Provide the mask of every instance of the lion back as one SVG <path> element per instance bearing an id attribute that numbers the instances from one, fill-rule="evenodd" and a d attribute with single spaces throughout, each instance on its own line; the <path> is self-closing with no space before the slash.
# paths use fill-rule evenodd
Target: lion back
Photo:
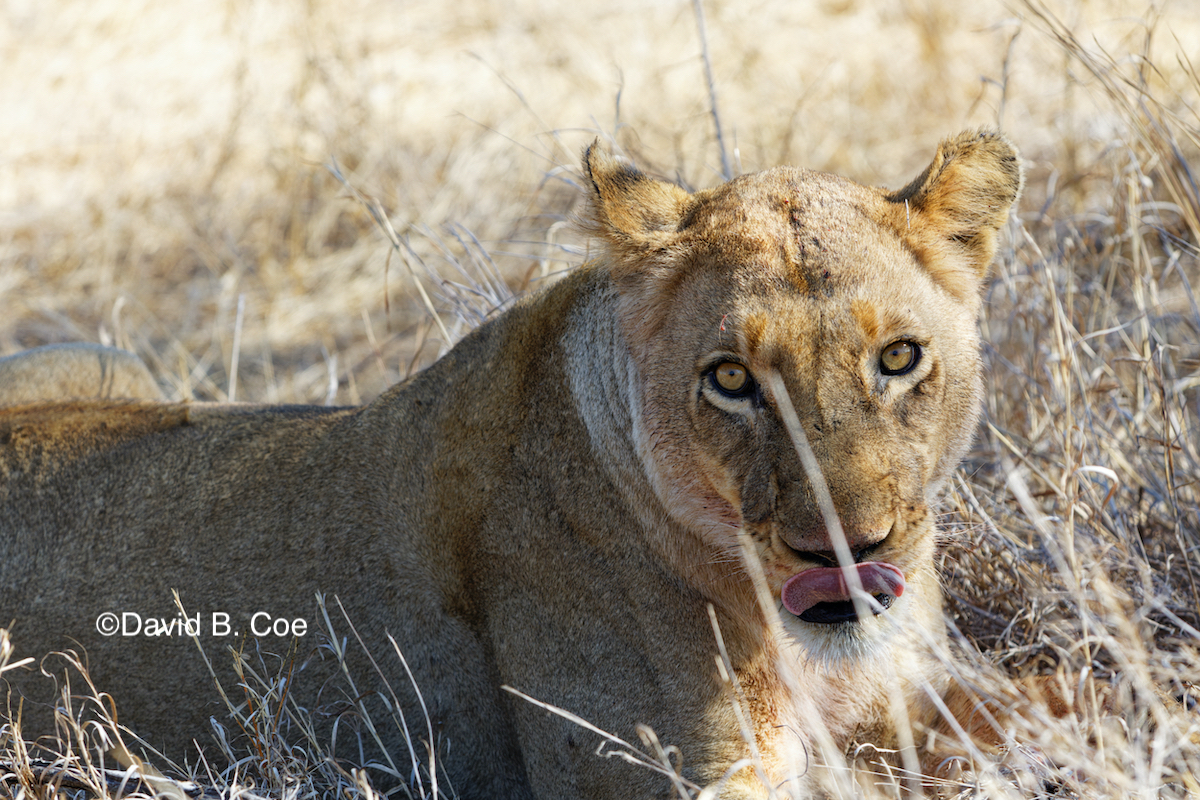
<path id="1" fill-rule="evenodd" d="M 150 400 L 165 399 L 155 379 L 139 357 L 125 350 L 89 343 L 71 343 L 42 346 L 0 359 L 0 406 L 10 406 L 41 401 L 74 398 L 90 398 L 105 399 L 126 398 Z"/>

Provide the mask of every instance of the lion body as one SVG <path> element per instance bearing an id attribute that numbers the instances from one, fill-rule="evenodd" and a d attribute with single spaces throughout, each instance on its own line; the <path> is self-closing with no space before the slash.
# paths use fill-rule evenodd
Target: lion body
<path id="1" fill-rule="evenodd" d="M 349 708 L 332 660 L 315 651 L 316 594 L 336 595 L 383 676 L 352 645 L 346 659 L 364 695 L 385 681 L 403 709 L 419 753 L 428 739 L 460 798 L 666 797 L 670 785 L 654 773 L 596 754 L 596 736 L 502 690 L 508 685 L 633 742 L 640 723 L 683 751 L 685 776 L 702 784 L 716 781 L 757 749 L 769 782 L 799 781 L 812 748 L 845 747 L 853 736 L 895 745 L 897 715 L 932 722 L 927 692 L 947 686 L 937 651 L 944 641 L 930 505 L 972 436 L 980 394 L 975 319 L 981 282 L 1020 179 L 1011 147 L 995 136 L 971 134 L 945 143 L 927 174 L 896 195 L 800 170 L 774 170 L 693 195 L 640 174 L 595 149 L 588 154 L 596 226 L 608 254 L 472 332 L 439 362 L 360 409 L 123 402 L 50 403 L 0 412 L 0 609 L 13 619 L 17 657 L 82 646 L 97 687 L 115 696 L 120 721 L 176 754 L 224 713 L 194 643 L 187 636 L 101 636 L 97 627 L 104 613 L 175 619 L 174 588 L 188 616 L 199 615 L 202 640 L 228 693 L 235 682 L 218 651 L 246 639 L 255 612 L 276 620 L 305 620 L 290 691 L 301 705 L 331 716 Z M 831 625 L 806 622 L 778 607 L 780 586 L 792 575 L 829 561 L 834 551 L 813 489 L 781 416 L 768 376 L 779 375 L 824 475 L 851 550 L 903 570 L 907 587 L 888 612 Z M 924 347 L 919 372 L 881 377 L 878 349 L 905 336 Z M 755 394 L 728 396 L 715 387 L 711 364 L 735 359 L 760 380 Z M 755 770 L 742 767 L 725 782 L 722 797 L 766 797 Z M 17 678 L 32 728 L 50 729 L 34 680 Z M 382 743 L 406 775 L 406 744 L 391 725 Z M 738 689 L 718 678 L 715 621 Z M 265 635 L 254 646 L 283 655 L 293 640 Z M 212 636 L 213 613 L 229 614 L 233 634 Z M 387 643 L 390 634 L 413 674 L 412 684 Z M 731 698 L 746 711 L 749 743 Z"/>
<path id="2" fill-rule="evenodd" d="M 0 407 L 55 399 L 80 398 L 110 399 L 117 398 L 164 399 L 161 390 L 144 363 L 133 353 L 116 348 L 87 343 L 71 343 L 42 346 L 0 359 Z"/>

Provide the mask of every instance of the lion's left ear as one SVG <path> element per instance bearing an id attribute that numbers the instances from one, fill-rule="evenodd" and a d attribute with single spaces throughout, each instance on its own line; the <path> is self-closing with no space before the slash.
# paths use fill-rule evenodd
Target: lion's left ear
<path id="1" fill-rule="evenodd" d="M 617 158 L 599 144 L 597 139 L 584 153 L 583 170 L 591 185 L 590 221 L 593 232 L 606 240 L 613 255 L 620 260 L 630 257 L 639 257 L 668 243 L 678 228 L 691 197 L 686 191 L 673 184 L 652 178 L 627 162 Z"/>
<path id="2" fill-rule="evenodd" d="M 884 196 L 891 205 L 890 221 L 937 281 L 960 300 L 967 301 L 977 296 L 996 252 L 997 236 L 1021 190 L 1022 173 L 1017 151 L 1001 134 L 989 131 L 968 131 L 942 142 L 928 168 L 904 189 Z"/>

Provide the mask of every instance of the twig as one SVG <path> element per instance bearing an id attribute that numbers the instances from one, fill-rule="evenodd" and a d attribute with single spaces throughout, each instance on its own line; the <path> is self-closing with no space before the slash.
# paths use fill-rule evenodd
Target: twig
<path id="1" fill-rule="evenodd" d="M 241 340 L 245 305 L 245 293 L 240 293 L 238 298 L 230 369 L 228 399 L 229 403 L 235 402 L 239 364 Z"/>
<path id="2" fill-rule="evenodd" d="M 693 0 L 694 10 L 696 17 L 709 94 L 711 113 L 713 118 L 721 159 L 723 179 L 727 181 L 733 177 L 728 156 L 725 145 L 719 111 L 706 30 L 705 18 L 702 0 Z"/>

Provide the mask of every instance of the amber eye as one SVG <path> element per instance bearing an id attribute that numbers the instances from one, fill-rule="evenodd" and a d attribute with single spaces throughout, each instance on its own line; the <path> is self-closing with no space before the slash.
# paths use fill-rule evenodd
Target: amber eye
<path id="1" fill-rule="evenodd" d="M 723 362 L 715 367 L 712 371 L 713 381 L 720 392 L 732 397 L 740 397 L 749 394 L 754 385 L 747 369 L 742 365 L 735 362 Z"/>
<path id="2" fill-rule="evenodd" d="M 880 356 L 880 365 L 882 373 L 889 376 L 902 375 L 911 371 L 917 364 L 921 357 L 921 346 L 911 341 L 898 340 L 886 346 Z"/>

